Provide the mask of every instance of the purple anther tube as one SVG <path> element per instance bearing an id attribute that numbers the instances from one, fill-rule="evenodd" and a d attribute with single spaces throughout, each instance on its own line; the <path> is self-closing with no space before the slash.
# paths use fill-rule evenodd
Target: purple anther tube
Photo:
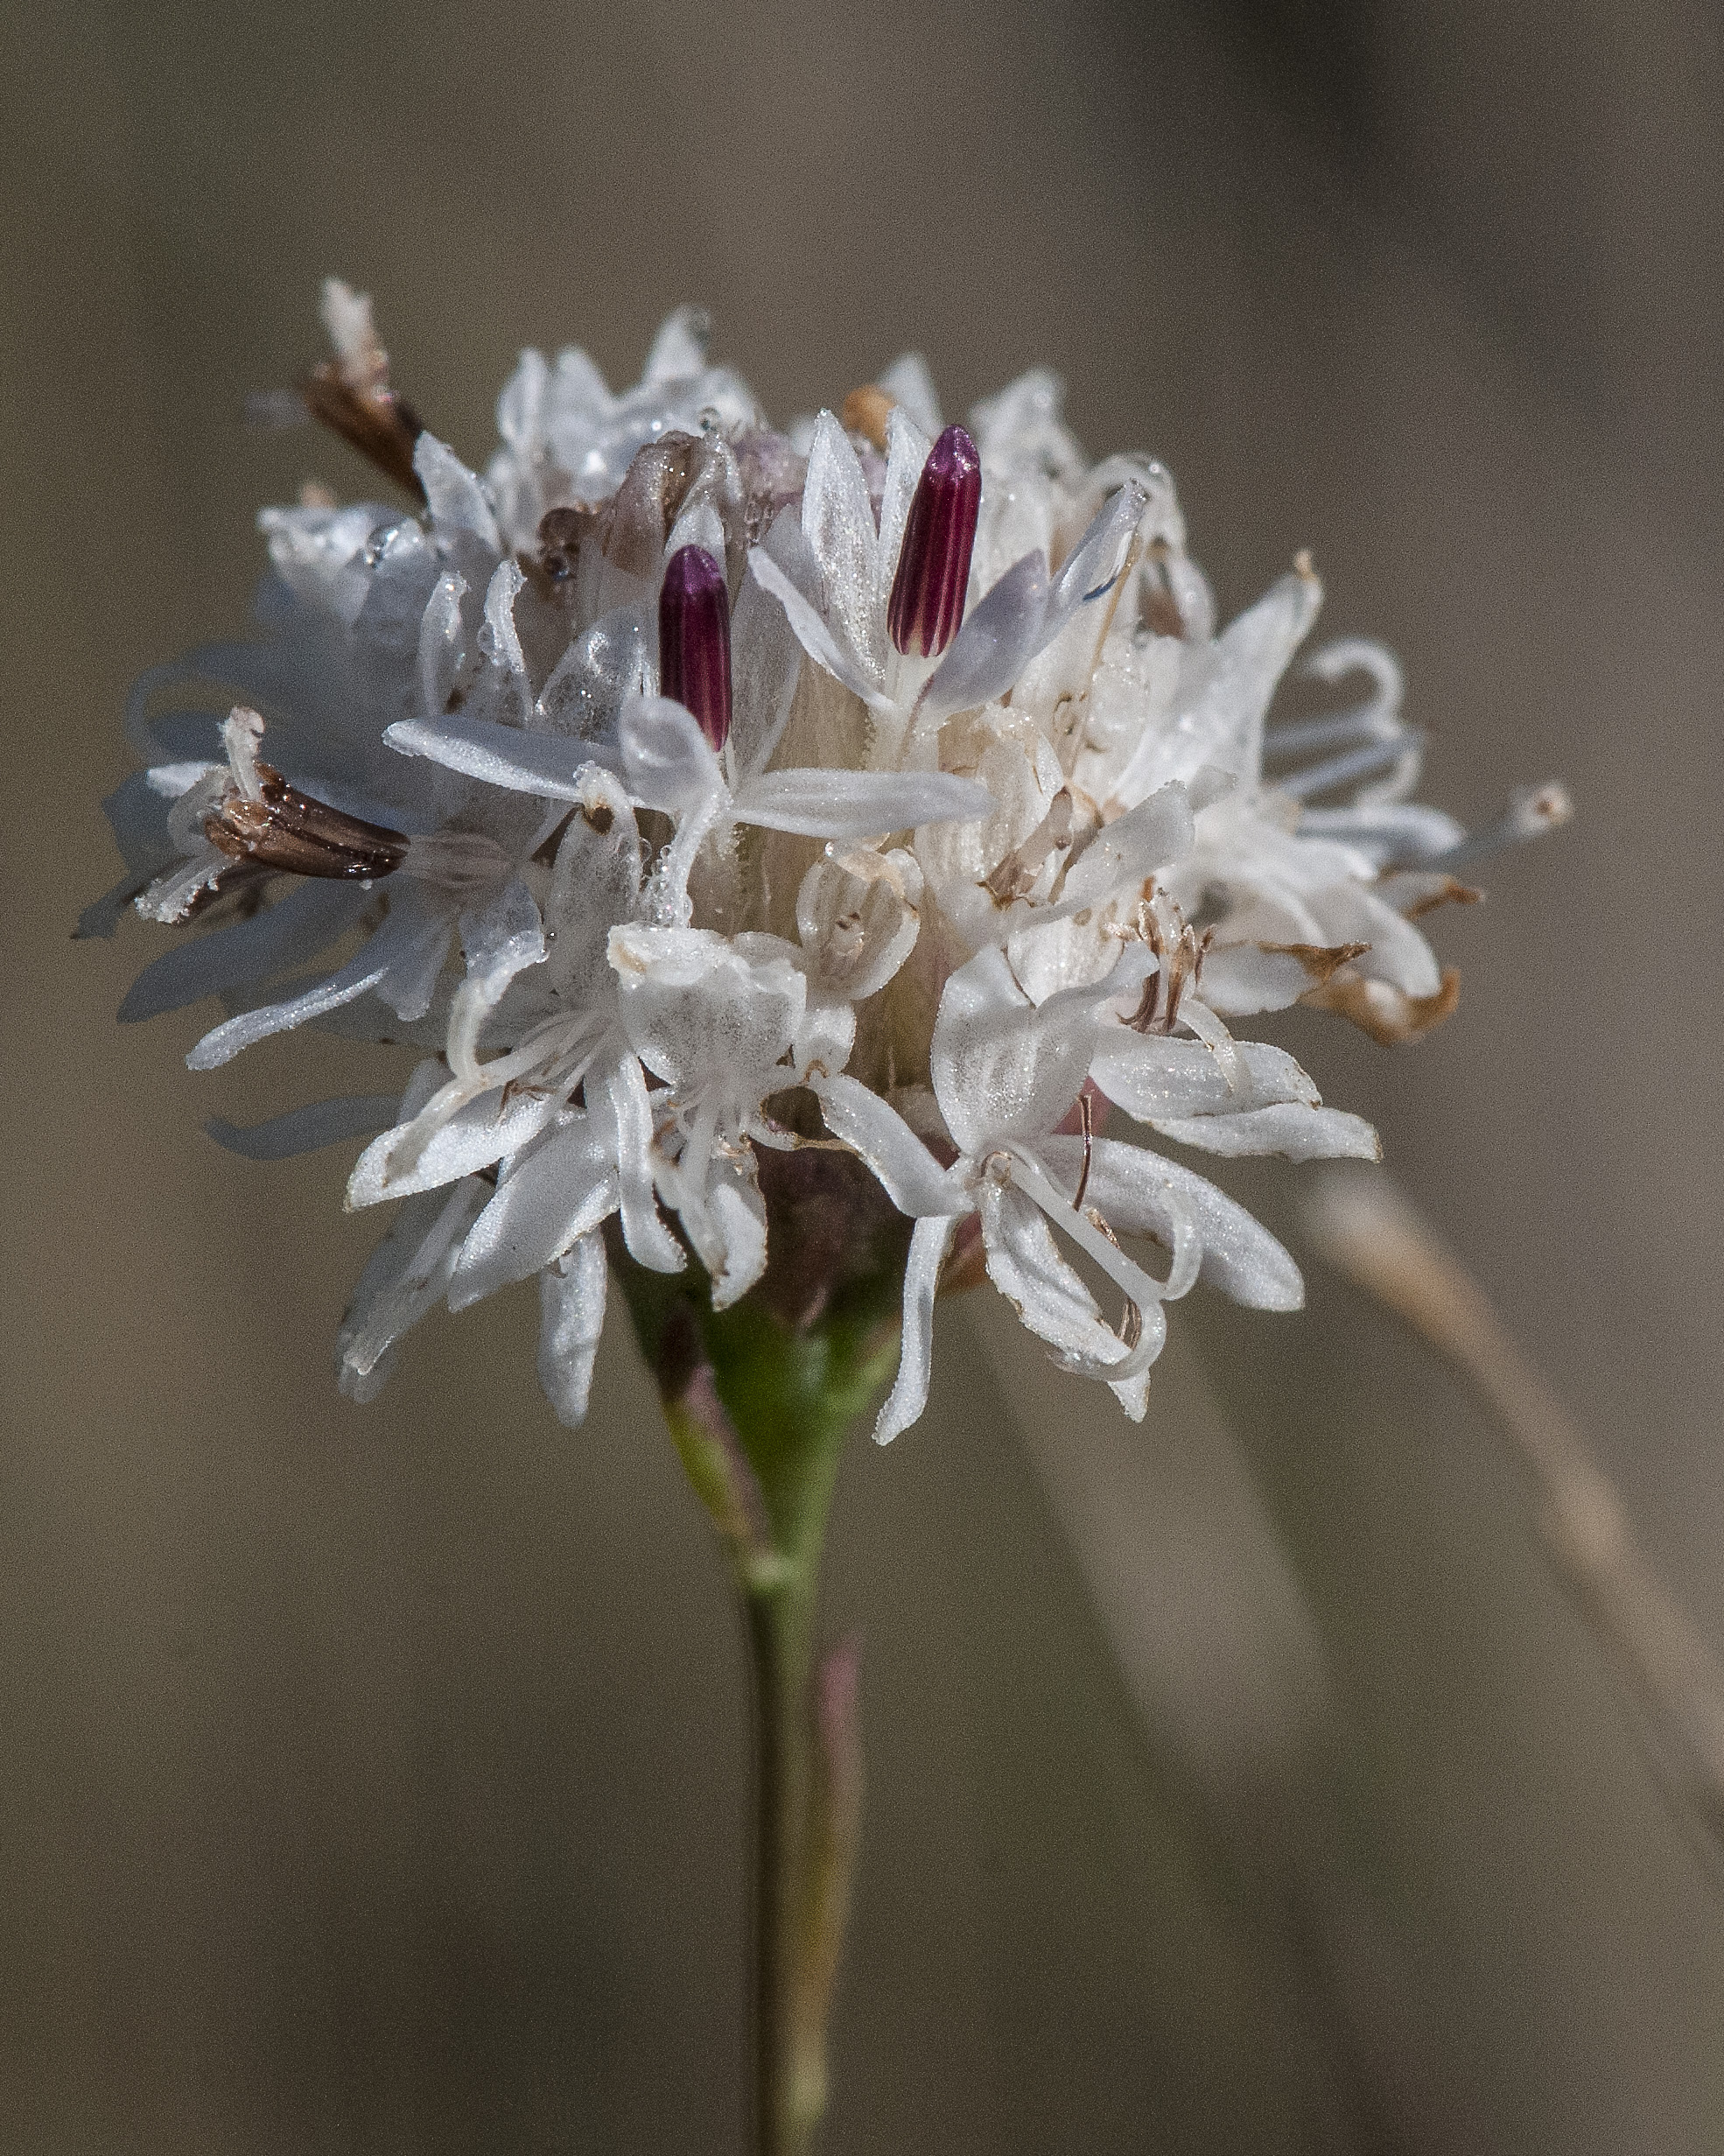
<path id="1" fill-rule="evenodd" d="M 710 553 L 697 545 L 687 545 L 678 550 L 666 566 L 659 602 L 660 685 L 662 694 L 682 703 L 692 713 L 715 750 L 722 750 L 731 726 L 732 698 L 728 593 L 724 572 Z"/>
<path id="2" fill-rule="evenodd" d="M 927 459 L 912 501 L 889 602 L 888 628 L 893 643 L 900 652 L 936 657 L 951 643 L 962 620 L 977 526 L 981 488 L 981 460 L 971 439 L 962 427 L 953 425 L 942 432 Z"/>

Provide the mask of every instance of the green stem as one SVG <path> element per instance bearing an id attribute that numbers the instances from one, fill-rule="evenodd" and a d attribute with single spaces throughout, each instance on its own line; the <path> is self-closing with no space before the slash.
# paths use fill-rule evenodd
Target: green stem
<path id="1" fill-rule="evenodd" d="M 823 2056 L 814 2090 L 806 2087 L 808 2061 L 795 2057 L 799 1888 L 809 1791 L 809 1691 L 811 1596 L 783 1588 L 747 1593 L 744 1601 L 753 1677 L 753 1792 L 755 1836 L 753 1908 L 753 2031 L 756 2148 L 760 2156 L 803 2156 L 823 2104 Z"/>
<path id="2" fill-rule="evenodd" d="M 755 2156 L 807 2156 L 827 2100 L 826 2029 L 853 1864 L 860 1801 L 853 1647 L 841 1647 L 816 1667 L 814 1640 L 820 1563 L 844 1432 L 892 1366 L 898 1270 L 887 1261 L 851 1277 L 805 1318 L 787 1322 L 783 1305 L 760 1295 L 715 1313 L 703 1283 L 644 1274 L 614 1252 L 641 1346 L 658 1379 L 666 1420 L 691 1485 L 705 1506 L 728 1557 L 745 1624 L 753 1683 L 753 1871 L 752 1963 Z"/>

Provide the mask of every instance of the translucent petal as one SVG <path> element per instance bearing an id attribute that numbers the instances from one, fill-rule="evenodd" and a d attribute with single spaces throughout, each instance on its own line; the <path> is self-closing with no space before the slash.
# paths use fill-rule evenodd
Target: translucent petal
<path id="1" fill-rule="evenodd" d="M 919 695 L 916 706 L 918 722 L 930 723 L 1004 695 L 1045 640 L 1050 584 L 1045 556 L 1030 552 L 1016 562 L 971 610 L 952 644 Z"/>
<path id="2" fill-rule="evenodd" d="M 602 1239 L 595 1233 L 584 1236 L 558 1263 L 541 1275 L 541 1324 L 537 1367 L 541 1384 L 559 1420 L 568 1427 L 578 1427 L 586 1415 L 593 1366 L 603 1328 L 606 1296 L 606 1261 Z"/>
<path id="3" fill-rule="evenodd" d="M 905 1274 L 900 1362 L 893 1387 L 878 1416 L 873 1434 L 876 1443 L 885 1444 L 918 1421 L 926 1406 L 931 1368 L 933 1310 L 941 1272 L 956 1222 L 948 1216 L 918 1219 L 913 1231 Z"/>
<path id="4" fill-rule="evenodd" d="M 348 1183 L 346 1202 L 349 1211 L 435 1188 L 484 1169 L 532 1141 L 557 1113 L 563 1103 L 556 1093 L 522 1092 L 506 1098 L 501 1089 L 493 1089 L 459 1106 L 431 1105 L 410 1122 L 386 1131 L 361 1155 Z"/>
<path id="5" fill-rule="evenodd" d="M 821 667 L 866 700 L 873 708 L 890 710 L 896 708 L 876 680 L 871 678 L 839 644 L 818 611 L 779 564 L 762 548 L 754 548 L 749 553 L 750 572 L 760 586 L 779 602 L 804 650 Z"/>
<path id="6" fill-rule="evenodd" d="M 1124 1026 L 1103 1026 L 1090 1071 L 1096 1085 L 1111 1100 L 1140 1120 L 1220 1114 L 1239 1109 L 1289 1102 L 1315 1106 L 1320 1099 L 1316 1087 L 1293 1058 L 1283 1050 L 1264 1043 L 1243 1042 L 1235 1044 L 1251 1085 L 1244 1099 L 1230 1090 L 1227 1072 L 1204 1043 L 1138 1033 Z"/>
<path id="7" fill-rule="evenodd" d="M 1225 1156 L 1279 1155 L 1293 1160 L 1345 1157 L 1377 1162 L 1382 1158 L 1380 1142 L 1373 1127 L 1359 1117 L 1342 1111 L 1300 1103 L 1282 1103 L 1234 1113 L 1151 1120 L 1160 1136 Z"/>
<path id="8" fill-rule="evenodd" d="M 802 529 L 819 574 L 825 619 L 839 646 L 876 685 L 883 679 L 886 652 L 884 619 L 878 592 L 879 542 L 867 486 L 857 454 L 831 412 L 821 412 L 809 454 L 802 509 Z"/>
<path id="9" fill-rule="evenodd" d="M 153 961 L 133 983 L 119 1009 L 121 1022 L 131 1022 L 180 1008 L 231 987 L 263 980 L 308 961 L 352 927 L 371 896 L 356 886 L 333 882 L 306 882 L 274 905 L 246 919 L 179 944 Z"/>
<path id="10" fill-rule="evenodd" d="M 964 1153 L 976 1158 L 1010 1135 L 1033 1137 L 1053 1128 L 1075 1101 L 1088 1071 L 1098 1027 L 1093 1002 L 1059 995 L 1038 1009 L 1019 990 L 1001 951 L 991 945 L 951 975 L 945 985 L 933 1033 L 930 1063 L 935 1091 L 951 1135 Z"/>
<path id="11" fill-rule="evenodd" d="M 861 1157 L 901 1213 L 919 1218 L 960 1214 L 972 1210 L 972 1203 L 959 1183 L 936 1162 L 925 1145 L 887 1101 L 856 1078 L 837 1073 L 816 1085 L 827 1127 Z"/>
<path id="12" fill-rule="evenodd" d="M 986 790 L 972 781 L 940 772 L 877 772 L 810 769 L 773 771 L 747 782 L 736 795 L 732 811 L 739 821 L 827 839 L 858 839 L 942 822 L 973 822 L 992 813 L 995 804 Z"/>
<path id="13" fill-rule="evenodd" d="M 493 510 L 480 481 L 446 446 L 427 432 L 417 439 L 414 456 L 415 470 L 425 491 L 428 507 L 435 523 L 444 531 L 469 534 L 494 554 L 501 552 L 502 544 Z"/>
<path id="14" fill-rule="evenodd" d="M 513 1159 L 497 1190 L 472 1227 L 460 1250 L 449 1288 L 450 1308 L 459 1310 L 503 1286 L 526 1278 L 556 1261 L 619 1208 L 618 1179 L 608 1135 L 587 1115 L 578 1113 Z"/>
<path id="15" fill-rule="evenodd" d="M 214 1028 L 194 1046 L 186 1059 L 193 1071 L 216 1068 L 258 1041 L 292 1028 L 374 990 L 384 994 L 393 971 L 424 964 L 430 950 L 439 957 L 449 940 L 452 923 L 428 919 L 413 909 L 391 910 L 384 923 L 348 964 L 315 987 L 285 1001 L 245 1012 Z"/>
<path id="16" fill-rule="evenodd" d="M 384 742 L 403 755 L 426 757 L 447 768 L 500 787 L 568 801 L 579 798 L 579 769 L 592 761 L 613 769 L 620 762 L 616 750 L 551 734 L 528 734 L 512 727 L 452 714 L 431 720 L 396 722 L 384 731 Z"/>
<path id="17" fill-rule="evenodd" d="M 1196 841 L 1188 791 L 1182 783 L 1173 781 L 1104 827 L 1069 868 L 1061 896 L 1062 906 L 1095 904 L 1124 883 L 1140 881 L 1151 873 L 1186 856 Z"/>
<path id="18" fill-rule="evenodd" d="M 441 1191 L 423 1196 L 403 1206 L 365 1268 L 337 1338 L 338 1380 L 344 1394 L 362 1403 L 375 1396 L 389 1373 L 396 1343 L 440 1300 L 462 1233 L 484 1195 L 486 1186 L 476 1181 L 461 1184 L 445 1198 Z"/>
<path id="19" fill-rule="evenodd" d="M 620 1207 L 626 1245 L 632 1257 L 651 1270 L 671 1274 L 684 1269 L 686 1255 L 659 1215 L 654 1193 L 652 1159 L 653 1117 L 641 1064 L 634 1054 L 617 1056 L 606 1069 L 589 1078 L 586 1091 L 591 1111 L 606 1141 L 617 1166 Z"/>
<path id="20" fill-rule="evenodd" d="M 1248 1307 L 1291 1311 L 1303 1305 L 1303 1285 L 1291 1254 L 1250 1213 L 1194 1172 L 1146 1150 L 1112 1140 L 1093 1140 L 1087 1196 L 1118 1233 L 1146 1235 L 1165 1245 L 1172 1243 L 1180 1211 L 1195 1221 L 1203 1248 L 1200 1277 Z M 1083 1170 L 1083 1140 L 1051 1136 L 1041 1141 L 1037 1150 L 1063 1181 L 1075 1181 Z"/>

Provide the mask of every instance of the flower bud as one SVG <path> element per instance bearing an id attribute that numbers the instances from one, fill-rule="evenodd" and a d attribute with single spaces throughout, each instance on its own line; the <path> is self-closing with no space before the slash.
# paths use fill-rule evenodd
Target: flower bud
<path id="1" fill-rule="evenodd" d="M 715 749 L 722 749 L 730 729 L 732 697 L 728 593 L 723 572 L 710 553 L 697 545 L 680 548 L 666 566 L 659 603 L 660 681 L 662 693 L 686 706 Z"/>
<path id="2" fill-rule="evenodd" d="M 888 626 L 893 643 L 899 651 L 932 657 L 943 652 L 953 639 L 962 619 L 977 525 L 981 488 L 980 459 L 972 439 L 962 427 L 953 425 L 942 433 L 927 459 L 911 504 L 889 604 Z"/>

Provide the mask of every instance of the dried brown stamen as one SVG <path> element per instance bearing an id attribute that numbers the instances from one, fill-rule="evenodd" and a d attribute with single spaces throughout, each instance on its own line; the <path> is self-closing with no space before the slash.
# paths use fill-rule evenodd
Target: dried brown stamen
<path id="1" fill-rule="evenodd" d="M 1093 1161 L 1093 1112 L 1090 1095 L 1086 1088 L 1078 1094 L 1077 1106 L 1081 1125 L 1083 1150 L 1082 1171 L 1073 1201 L 1073 1209 L 1082 1213 Z"/>
<path id="2" fill-rule="evenodd" d="M 278 770 L 259 760 L 256 765 L 260 790 L 256 798 L 235 790 L 205 818 L 204 832 L 210 843 L 235 860 L 305 876 L 359 881 L 387 875 L 402 866 L 410 843 L 404 833 L 350 816 L 289 785 Z"/>
<path id="3" fill-rule="evenodd" d="M 354 380 L 353 371 L 339 361 L 321 362 L 300 385 L 300 394 L 309 412 L 423 503 L 425 495 L 414 466 L 414 448 L 424 425 L 410 405 L 383 382 Z"/>
<path id="4" fill-rule="evenodd" d="M 1180 1005 L 1185 991 L 1197 981 L 1212 931 L 1205 931 L 1201 938 L 1168 895 L 1156 889 L 1152 878 L 1139 908 L 1138 932 L 1157 959 L 1157 971 L 1146 980 L 1139 1005 L 1126 1023 L 1139 1033 L 1171 1034 L 1178 1022 Z"/>

